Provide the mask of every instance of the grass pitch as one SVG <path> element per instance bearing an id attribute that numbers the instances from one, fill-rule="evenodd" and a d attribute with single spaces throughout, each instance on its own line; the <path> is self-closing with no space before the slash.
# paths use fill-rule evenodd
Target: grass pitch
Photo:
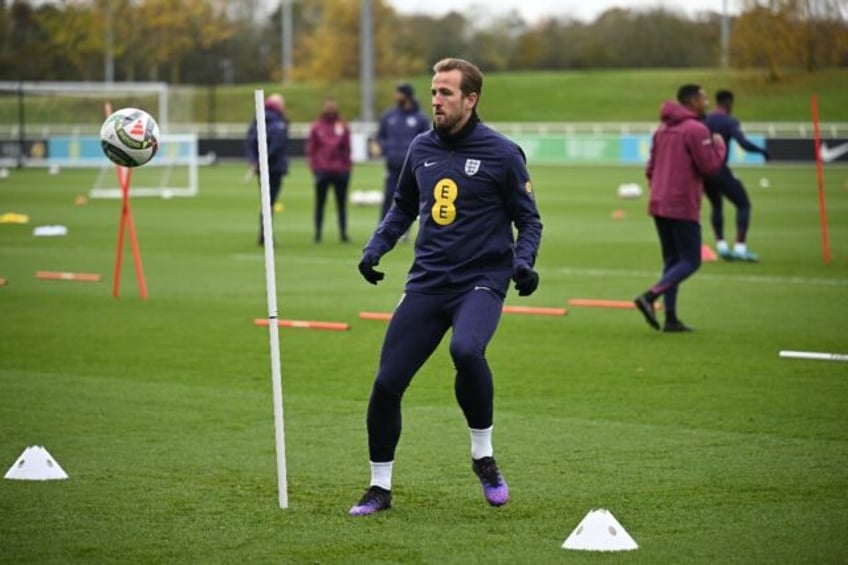
<path id="1" fill-rule="evenodd" d="M 390 311 L 399 297 L 411 256 L 411 245 L 401 245 L 382 261 L 388 277 L 376 289 L 361 280 L 355 267 L 360 249 L 377 222 L 375 207 L 350 207 L 352 245 L 339 244 L 330 202 L 322 245 L 312 244 L 312 192 L 304 164 L 296 163 L 283 191 L 284 212 L 276 215 L 278 296 L 281 318 L 350 322 L 349 333 L 280 329 L 291 508 L 278 509 L 267 330 L 253 326 L 252 319 L 266 315 L 263 252 L 256 246 L 258 203 L 256 186 L 242 183 L 243 167 L 222 165 L 201 170 L 201 196 L 191 199 L 135 199 L 132 204 L 150 298 L 139 300 L 128 246 L 119 300 L 110 296 L 120 204 L 102 200 L 73 204 L 95 182 L 93 171 L 15 171 L 0 183 L 0 211 L 30 214 L 29 225 L 0 224 L 0 309 L 0 464 L 4 473 L 27 445 L 44 445 L 71 476 L 66 482 L 0 481 L 0 560 L 11 562 L 560 563 L 831 563 L 848 561 L 844 535 L 848 528 L 848 363 L 778 359 L 781 348 L 848 353 L 848 168 L 826 171 L 833 263 L 823 266 L 814 168 L 740 168 L 755 207 L 749 245 L 763 258 L 761 264 L 707 263 L 680 289 L 679 314 L 698 331 L 688 336 L 652 332 L 636 311 L 573 309 L 564 318 L 505 315 L 488 354 L 496 379 L 495 452 L 513 491 L 509 505 L 496 510 L 485 505 L 470 467 L 467 431 L 452 392 L 453 373 L 446 347 L 441 347 L 413 382 L 404 402 L 404 431 L 395 468 L 395 509 L 374 517 L 354 519 L 345 515 L 368 482 L 365 411 L 385 323 L 357 320 L 360 310 Z M 539 262 L 541 289 L 527 300 L 509 295 L 511 305 L 565 306 L 569 298 L 629 299 L 655 281 L 660 267 L 658 245 L 644 200 L 619 201 L 614 190 L 622 182 L 643 182 L 641 169 L 530 167 L 545 228 Z M 598 555 L 559 549 L 564 539 L 591 508 L 608 507 L 641 546 L 633 553 Z M 35 280 L 35 270 L 97 272 L 103 283 Z M 381 167 L 357 166 L 351 191 L 380 188 Z M 65 238 L 34 238 L 33 226 L 64 223 L 71 231 Z"/>

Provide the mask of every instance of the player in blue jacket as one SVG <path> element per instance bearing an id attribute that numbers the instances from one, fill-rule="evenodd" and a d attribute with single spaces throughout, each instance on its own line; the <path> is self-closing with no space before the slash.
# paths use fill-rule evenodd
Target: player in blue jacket
<path id="1" fill-rule="evenodd" d="M 288 173 L 288 156 L 287 147 L 289 135 L 288 130 L 288 120 L 285 115 L 285 100 L 281 94 L 272 94 L 265 99 L 265 109 L 266 137 L 268 155 L 269 183 L 271 207 L 275 204 L 281 191 L 283 178 Z M 255 117 L 249 125 L 245 140 L 245 157 L 249 166 L 258 180 L 259 166 L 258 133 Z M 264 246 L 264 237 L 262 217 L 260 212 L 258 244 Z"/>
<path id="2" fill-rule="evenodd" d="M 758 146 L 747 139 L 742 131 L 739 121 L 731 115 L 734 99 L 733 93 L 728 90 L 719 90 L 716 94 L 717 109 L 706 116 L 705 123 L 712 133 L 717 133 L 723 138 L 728 151 L 724 161 L 724 165 L 716 176 L 705 178 L 704 187 L 705 193 L 712 206 L 711 221 L 716 241 L 717 252 L 723 259 L 753 262 L 759 261 L 757 255 L 748 250 L 746 240 L 750 223 L 751 207 L 750 200 L 743 184 L 733 174 L 727 164 L 731 139 L 735 140 L 745 151 L 762 154 L 767 161 L 769 157 L 767 150 Z M 736 240 L 732 251 L 724 238 L 724 227 L 722 202 L 724 196 L 736 206 Z"/>
<path id="3" fill-rule="evenodd" d="M 395 190 L 405 157 L 412 139 L 420 133 L 428 131 L 431 127 L 430 119 L 421 111 L 419 103 L 415 96 L 413 86 L 408 83 L 401 83 L 396 88 L 396 106 L 384 112 L 380 119 L 376 139 L 385 160 L 386 169 L 383 202 L 381 210 L 380 219 L 384 218 L 392 203 Z"/>
<path id="4" fill-rule="evenodd" d="M 414 138 L 400 176 L 392 207 L 365 247 L 358 269 L 367 281 L 376 285 L 385 275 L 374 268 L 384 254 L 391 250 L 416 218 L 420 216 L 413 263 L 409 271 L 405 291 L 393 315 L 385 337 L 367 411 L 368 446 L 371 465 L 371 485 L 350 512 L 353 516 L 369 515 L 391 507 L 392 464 L 401 432 L 401 399 L 416 372 L 432 354 L 451 327 L 450 352 L 456 369 L 455 394 L 469 426 L 473 472 L 479 477 L 485 499 L 494 507 L 507 503 L 509 489 L 493 457 L 492 436 L 493 414 L 493 379 L 484 352 L 497 327 L 511 278 L 521 297 L 534 293 L 539 281 L 534 265 L 541 238 L 542 227 L 523 153 L 517 145 L 479 121 L 476 111 L 484 80 L 478 68 L 466 60 L 449 58 L 435 63 L 432 83 L 433 129 Z"/>

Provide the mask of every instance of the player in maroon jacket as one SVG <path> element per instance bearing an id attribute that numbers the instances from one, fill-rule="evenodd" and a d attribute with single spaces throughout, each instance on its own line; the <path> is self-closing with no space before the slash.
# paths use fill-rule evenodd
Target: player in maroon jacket
<path id="1" fill-rule="evenodd" d="M 652 328 L 660 329 L 654 310 L 654 301 L 660 296 L 664 297 L 666 319 L 663 332 L 684 332 L 692 329 L 679 320 L 676 311 L 676 300 L 679 285 L 699 268 L 701 260 L 701 238 L 700 211 L 704 188 L 703 178 L 716 174 L 722 167 L 726 153 L 726 147 L 720 135 L 713 135 L 702 121 L 708 104 L 706 93 L 699 85 L 687 84 L 678 89 L 677 101 L 666 101 L 661 108 L 661 124 L 654 134 L 646 174 L 650 187 L 649 215 L 653 216 L 660 242 L 663 260 L 663 274 L 660 280 L 644 293 L 635 298 L 634 303 Z"/>

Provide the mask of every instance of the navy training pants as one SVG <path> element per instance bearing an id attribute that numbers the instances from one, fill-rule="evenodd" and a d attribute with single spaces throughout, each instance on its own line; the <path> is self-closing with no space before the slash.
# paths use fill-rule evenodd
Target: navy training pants
<path id="1" fill-rule="evenodd" d="M 458 294 L 434 294 L 406 293 L 393 314 L 383 343 L 378 371 L 373 385 L 367 413 L 369 456 L 372 462 L 387 462 L 393 460 L 401 432 L 401 400 L 414 375 L 434 352 L 449 328 L 453 328 L 450 344 L 450 353 L 456 370 L 455 381 L 455 395 L 470 428 L 483 429 L 490 427 L 493 421 L 493 383 L 492 374 L 485 358 L 485 350 L 497 327 L 502 312 L 503 298 L 495 292 L 478 287 L 474 290 Z"/>
<path id="2" fill-rule="evenodd" d="M 654 216 L 654 220 L 660 241 L 663 261 L 663 273 L 660 281 L 650 289 L 655 295 L 663 295 L 666 312 L 673 315 L 676 311 L 676 304 L 678 285 L 691 275 L 701 266 L 701 228 L 699 223 L 694 221 L 674 219 Z"/>
<path id="3" fill-rule="evenodd" d="M 315 202 L 314 217 L 315 241 L 320 241 L 322 237 L 325 205 L 330 186 L 333 186 L 335 197 L 339 229 L 339 234 L 342 240 L 347 240 L 347 195 L 350 178 L 350 172 L 345 173 L 315 173 L 315 192 L 316 198 Z"/>
<path id="4" fill-rule="evenodd" d="M 270 203 L 273 211 L 273 206 L 277 201 L 281 191 L 284 174 L 282 171 L 269 171 L 269 191 Z M 264 227 L 262 214 L 260 210 L 259 219 L 259 243 L 264 244 Z M 261 180 L 257 174 L 258 185 L 260 188 L 260 195 L 261 193 Z"/>
<path id="5" fill-rule="evenodd" d="M 736 208 L 736 241 L 741 243 L 745 242 L 748 229 L 750 224 L 751 210 L 751 203 L 744 186 L 732 173 L 728 167 L 724 166 L 716 176 L 705 179 L 704 184 L 705 194 L 711 204 L 711 223 L 716 240 L 724 240 L 723 196 L 727 198 Z"/>

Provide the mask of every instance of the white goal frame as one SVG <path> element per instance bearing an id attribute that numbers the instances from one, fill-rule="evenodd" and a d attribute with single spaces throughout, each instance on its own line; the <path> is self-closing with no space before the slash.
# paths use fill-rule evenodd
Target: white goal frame
<path id="1" fill-rule="evenodd" d="M 190 134 L 164 134 L 160 136 L 160 148 L 156 155 L 142 168 L 164 168 L 157 186 L 145 185 L 138 186 L 130 184 L 130 197 L 192 197 L 198 195 L 198 171 L 200 160 L 198 153 L 198 134 Z M 115 166 L 104 157 L 94 186 L 89 193 L 90 198 L 121 198 L 122 193 L 120 188 L 104 188 L 104 184 L 108 178 L 116 179 Z M 171 171 L 177 166 L 188 168 L 188 182 L 181 186 L 170 186 Z M 185 151 L 179 151 L 172 155 L 168 154 L 170 148 L 180 146 L 189 148 Z"/>

